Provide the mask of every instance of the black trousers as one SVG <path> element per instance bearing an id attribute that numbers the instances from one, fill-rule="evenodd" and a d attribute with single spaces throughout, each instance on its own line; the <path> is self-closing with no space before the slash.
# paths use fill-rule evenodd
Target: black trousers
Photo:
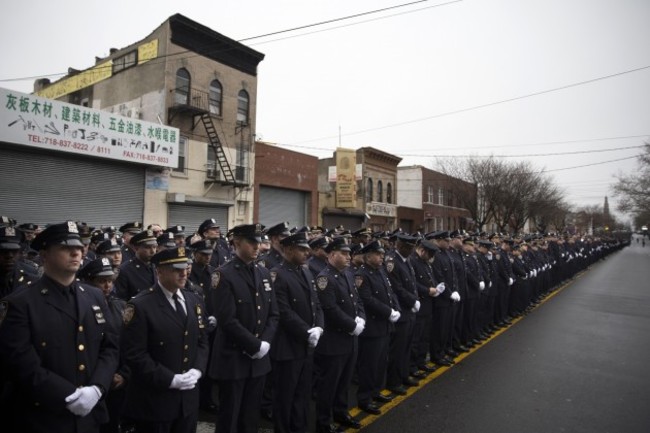
<path id="1" fill-rule="evenodd" d="M 135 430 L 136 433 L 195 433 L 197 428 L 198 416 L 198 412 L 196 412 L 187 417 L 182 417 L 170 422 L 156 422 L 138 421 L 134 422 Z"/>
<path id="2" fill-rule="evenodd" d="M 413 336 L 413 331 L 415 324 L 415 315 L 414 314 L 403 315 L 395 325 L 395 330 L 390 339 L 388 360 L 387 379 L 387 386 L 390 388 L 402 385 L 409 375 L 410 358 Z"/>
<path id="3" fill-rule="evenodd" d="M 439 360 L 445 356 L 445 350 L 451 340 L 451 332 L 453 321 L 453 305 L 445 305 L 434 307 L 434 311 L 431 324 L 430 353 L 432 360 Z"/>
<path id="4" fill-rule="evenodd" d="M 273 381 L 273 387 L 276 391 L 273 401 L 273 420 L 275 433 L 306 433 L 307 429 L 309 405 L 311 397 L 313 366 L 313 355 L 302 359 L 279 361 L 275 361 L 272 373 Z"/>
<path id="5" fill-rule="evenodd" d="M 373 397 L 377 396 L 383 388 L 386 372 L 388 359 L 389 335 L 374 337 L 359 337 L 359 344 L 357 368 L 359 383 L 357 393 L 357 400 L 359 405 L 369 404 Z"/>
<path id="6" fill-rule="evenodd" d="M 411 373 L 415 373 L 420 367 L 426 365 L 426 357 L 429 347 L 432 317 L 431 313 L 427 314 L 417 314 L 413 334 L 413 339 L 411 353 L 410 365 L 409 369 Z M 433 309 L 430 305 L 429 310 Z"/>
<path id="7" fill-rule="evenodd" d="M 219 408 L 215 433 L 257 433 L 259 423 L 261 400 L 266 376 L 259 377 L 242 379 L 236 380 L 221 380 L 217 381 L 219 389 Z"/>
<path id="8" fill-rule="evenodd" d="M 355 349 L 348 353 L 340 355 L 325 355 L 317 353 L 314 360 L 319 372 L 318 386 L 316 398 L 316 421 L 318 425 L 326 426 L 332 423 L 332 416 L 343 415 L 348 414 L 348 392 L 356 361 L 357 348 L 355 344 Z"/>

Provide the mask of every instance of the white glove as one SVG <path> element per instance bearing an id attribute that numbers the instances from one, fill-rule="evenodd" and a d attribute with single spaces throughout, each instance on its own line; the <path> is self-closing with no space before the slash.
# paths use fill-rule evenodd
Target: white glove
<path id="1" fill-rule="evenodd" d="M 197 381 L 202 377 L 202 373 L 200 370 L 192 368 L 193 369 L 188 370 L 185 374 L 188 378 L 194 379 Z"/>
<path id="2" fill-rule="evenodd" d="M 398 311 L 391 309 L 391 313 L 389 319 L 390 322 L 394 323 L 398 321 L 401 315 L 402 314 Z"/>
<path id="3" fill-rule="evenodd" d="M 67 409 L 75 415 L 83 417 L 89 414 L 97 403 L 101 397 L 101 392 L 97 386 L 93 385 L 79 388 L 65 399 Z"/>
<path id="4" fill-rule="evenodd" d="M 444 282 L 441 283 L 439 283 L 436 287 L 437 292 L 438 290 L 438 295 L 443 293 L 445 291 L 446 287 Z"/>
<path id="5" fill-rule="evenodd" d="M 411 312 L 417 313 L 419 310 L 421 306 L 420 301 L 418 300 L 416 300 L 414 305 L 411 310 L 413 311 Z"/>
<path id="6" fill-rule="evenodd" d="M 455 302 L 458 302 L 462 299 L 457 291 L 453 291 L 451 295 L 451 299 Z"/>
<path id="7" fill-rule="evenodd" d="M 350 335 L 357 336 L 359 336 L 363 331 L 365 327 L 365 323 L 360 322 L 356 322 L 356 326 L 352 333 L 350 333 Z"/>
<path id="8" fill-rule="evenodd" d="M 530 271 L 528 276 L 531 278 L 533 278 L 533 271 L 532 270 Z"/>
<path id="9" fill-rule="evenodd" d="M 321 336 L 322 336 L 323 330 L 321 327 L 313 327 L 315 328 L 311 328 L 307 331 L 309 335 L 308 340 L 308 344 L 310 348 L 314 348 L 316 347 Z"/>
<path id="10" fill-rule="evenodd" d="M 493 283 L 492 282 L 491 280 L 489 283 L 489 286 L 487 286 L 491 288 Z"/>
<path id="11" fill-rule="evenodd" d="M 535 269 L 533 269 L 533 276 L 536 277 L 537 277 L 537 275 L 538 271 Z"/>
<path id="12" fill-rule="evenodd" d="M 191 375 L 189 371 L 183 374 L 175 374 L 169 387 L 171 389 L 185 390 L 189 390 L 194 388 L 196 384 L 198 379 Z"/>
<path id="13" fill-rule="evenodd" d="M 479 284 L 479 288 L 482 292 L 485 288 L 485 283 L 484 281 L 480 281 Z"/>
<path id="14" fill-rule="evenodd" d="M 364 318 L 357 316 L 355 318 L 355 323 L 359 324 L 360 323 L 365 327 L 366 322 Z"/>
<path id="15" fill-rule="evenodd" d="M 251 356 L 252 359 L 260 359 L 267 355 L 267 352 L 268 354 L 270 348 L 270 344 L 266 341 L 262 341 L 261 344 L 260 349 L 258 352 Z"/>
<path id="16" fill-rule="evenodd" d="M 509 286 L 513 285 L 514 281 L 513 278 L 510 277 L 508 283 Z"/>
<path id="17" fill-rule="evenodd" d="M 486 255 L 487 259 L 490 261 L 494 260 L 493 259 L 493 256 L 491 252 L 488 252 Z"/>
<path id="18" fill-rule="evenodd" d="M 208 322 L 209 326 L 213 328 L 217 326 L 217 321 L 216 317 L 213 316 L 209 316 L 208 318 Z"/>

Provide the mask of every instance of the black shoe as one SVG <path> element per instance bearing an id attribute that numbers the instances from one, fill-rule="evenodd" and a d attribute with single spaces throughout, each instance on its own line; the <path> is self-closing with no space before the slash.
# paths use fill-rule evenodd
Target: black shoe
<path id="1" fill-rule="evenodd" d="M 469 349 L 473 348 L 475 345 L 471 340 L 469 341 L 467 341 L 462 344 L 464 346 L 468 348 Z"/>
<path id="2" fill-rule="evenodd" d="M 378 415 L 381 414 L 381 411 L 377 405 L 371 402 L 372 403 L 363 404 L 359 404 L 359 408 L 363 411 L 370 414 L 374 415 Z"/>
<path id="3" fill-rule="evenodd" d="M 400 386 L 391 387 L 387 388 L 388 390 L 394 394 L 399 395 L 405 395 L 407 394 L 407 390 L 406 389 L 403 385 L 398 385 Z"/>
<path id="4" fill-rule="evenodd" d="M 419 381 L 416 379 L 410 376 L 408 378 L 403 381 L 403 385 L 409 387 L 415 387 L 419 385 Z"/>
<path id="5" fill-rule="evenodd" d="M 412 376 L 417 379 L 421 379 L 427 376 L 427 374 L 425 371 L 419 370 L 418 371 L 412 372 L 411 375 Z"/>
<path id="6" fill-rule="evenodd" d="M 210 402 L 208 403 L 204 403 L 200 405 L 200 409 L 208 412 L 213 413 L 217 411 L 218 407 L 214 402 Z"/>
<path id="7" fill-rule="evenodd" d="M 431 373 L 436 371 L 438 369 L 434 366 L 429 366 L 425 364 L 425 365 L 418 366 L 419 369 L 427 373 Z"/>
<path id="8" fill-rule="evenodd" d="M 345 430 L 333 424 L 329 424 L 331 425 L 317 425 L 316 428 L 316 433 L 343 433 L 344 431 Z"/>
<path id="9" fill-rule="evenodd" d="M 439 358 L 433 360 L 434 363 L 439 366 L 451 366 L 452 364 L 452 363 L 449 359 L 443 358 Z"/>
<path id="10" fill-rule="evenodd" d="M 446 354 L 451 357 L 454 358 L 459 356 L 459 353 L 454 350 L 450 349 L 449 349 L 445 351 Z"/>
<path id="11" fill-rule="evenodd" d="M 472 342 L 474 346 L 477 346 L 481 344 L 481 341 L 477 339 L 473 339 L 472 341 L 471 339 L 471 344 Z"/>
<path id="12" fill-rule="evenodd" d="M 375 396 L 374 395 L 373 400 L 380 403 L 388 403 L 392 401 L 393 401 L 394 397 L 392 396 L 388 396 L 381 394 L 379 394 Z"/>
<path id="13" fill-rule="evenodd" d="M 459 346 L 454 346 L 453 349 L 454 350 L 458 352 L 465 353 L 469 352 L 469 348 L 463 345 L 457 345 Z"/>
<path id="14" fill-rule="evenodd" d="M 361 424 L 355 419 L 353 417 L 346 413 L 346 414 L 339 415 L 335 415 L 333 420 L 343 426 L 356 429 L 360 429 L 361 428 Z"/>

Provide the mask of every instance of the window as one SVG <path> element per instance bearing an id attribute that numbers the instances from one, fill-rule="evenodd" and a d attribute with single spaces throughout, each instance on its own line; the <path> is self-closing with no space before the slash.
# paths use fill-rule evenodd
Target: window
<path id="1" fill-rule="evenodd" d="M 137 49 L 128 53 L 113 60 L 112 67 L 112 73 L 114 74 L 119 72 L 123 70 L 136 65 L 137 63 Z"/>
<path id="2" fill-rule="evenodd" d="M 187 138 L 182 136 L 181 136 L 179 140 L 178 161 L 178 166 L 172 170 L 177 173 L 186 173 L 186 166 L 187 144 Z"/>
<path id="3" fill-rule="evenodd" d="M 214 80 L 210 83 L 209 90 L 209 107 L 210 113 L 217 116 L 221 116 L 222 102 L 222 88 L 221 84 L 218 80 Z"/>
<path id="4" fill-rule="evenodd" d="M 393 200 L 392 193 L 392 185 L 389 181 L 387 184 L 386 193 L 386 199 L 388 204 L 392 204 Z"/>
<path id="5" fill-rule="evenodd" d="M 379 202 L 383 202 L 383 184 L 381 180 L 380 179 L 377 183 L 377 201 Z"/>
<path id="6" fill-rule="evenodd" d="M 237 122 L 241 124 L 248 124 L 249 114 L 249 97 L 248 93 L 244 90 L 239 90 L 238 99 Z"/>
<path id="7" fill-rule="evenodd" d="M 190 88 L 190 74 L 186 69 L 182 68 L 177 71 L 176 77 L 175 100 L 174 98 L 175 104 L 188 105 Z"/>
<path id="8" fill-rule="evenodd" d="M 243 138 L 237 147 L 236 154 L 236 166 L 234 167 L 234 171 L 235 179 L 239 182 L 248 183 L 249 161 L 249 148 L 245 144 Z"/>
<path id="9" fill-rule="evenodd" d="M 447 205 L 449 206 L 453 206 L 453 200 L 452 191 L 450 190 L 447 191 L 448 195 L 447 200 L 448 201 Z"/>
<path id="10" fill-rule="evenodd" d="M 434 203 L 434 190 L 433 186 L 429 185 L 427 188 L 427 198 L 426 202 L 429 203 Z"/>
<path id="11" fill-rule="evenodd" d="M 444 192 L 442 188 L 439 188 L 438 191 L 438 204 L 440 205 L 444 205 Z"/>
<path id="12" fill-rule="evenodd" d="M 366 194 L 365 201 L 367 202 L 371 202 L 373 197 L 373 183 L 372 178 L 368 178 L 367 181 Z"/>

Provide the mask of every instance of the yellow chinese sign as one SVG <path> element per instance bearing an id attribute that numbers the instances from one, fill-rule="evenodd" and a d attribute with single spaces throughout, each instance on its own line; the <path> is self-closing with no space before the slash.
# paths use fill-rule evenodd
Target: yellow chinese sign
<path id="1" fill-rule="evenodd" d="M 67 94 L 74 92 L 95 84 L 110 77 L 112 73 L 112 61 L 108 61 L 97 65 L 78 74 L 62 80 L 36 93 L 37 96 L 43 97 L 49 99 L 56 99 Z"/>
<path id="2" fill-rule="evenodd" d="M 148 43 L 143 44 L 138 47 L 138 64 L 141 64 L 156 58 L 158 53 L 158 40 L 156 39 Z"/>
<path id="3" fill-rule="evenodd" d="M 338 147 L 336 151 L 336 207 L 343 208 L 352 208 L 356 207 L 356 181 L 355 177 L 356 161 L 356 151 L 353 149 L 347 149 Z"/>

